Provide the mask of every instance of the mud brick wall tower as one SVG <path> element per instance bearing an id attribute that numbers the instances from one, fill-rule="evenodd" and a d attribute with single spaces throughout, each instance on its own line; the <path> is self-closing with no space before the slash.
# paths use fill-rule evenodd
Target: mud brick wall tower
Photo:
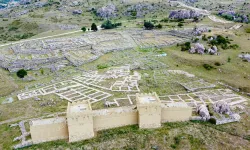
<path id="1" fill-rule="evenodd" d="M 139 127 L 142 128 L 157 128 L 161 127 L 161 103 L 159 98 L 157 94 L 155 92 L 153 93 L 145 94 L 141 94 L 137 93 L 136 96 L 137 108 L 139 116 Z"/>
<path id="2" fill-rule="evenodd" d="M 69 142 L 74 142 L 83 140 L 93 138 L 95 134 L 94 135 L 93 125 L 93 121 L 92 110 L 89 101 L 79 101 L 81 102 L 76 102 L 68 103 L 67 114 L 68 129 L 69 135 Z"/>

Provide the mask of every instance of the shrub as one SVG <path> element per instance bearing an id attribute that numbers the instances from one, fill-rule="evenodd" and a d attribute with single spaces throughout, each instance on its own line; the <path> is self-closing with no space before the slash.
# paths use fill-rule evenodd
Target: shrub
<path id="1" fill-rule="evenodd" d="M 137 15 L 137 11 L 131 11 L 130 15 L 131 13 L 131 16 L 136 17 Z"/>
<path id="2" fill-rule="evenodd" d="M 245 28 L 245 32 L 248 33 L 250 33 L 250 27 L 246 27 L 248 28 Z"/>
<path id="3" fill-rule="evenodd" d="M 163 27 L 161 26 L 163 25 L 159 24 L 155 26 L 156 28 L 161 29 Z"/>
<path id="4" fill-rule="evenodd" d="M 105 21 L 101 26 L 101 28 L 108 29 L 112 29 L 122 25 L 122 23 L 114 23 L 114 24 L 109 20 Z"/>
<path id="5" fill-rule="evenodd" d="M 14 31 L 18 30 L 18 27 L 9 27 L 8 31 Z"/>
<path id="6" fill-rule="evenodd" d="M 104 64 L 99 64 L 98 66 L 97 64 L 97 69 L 103 69 L 108 68 L 108 65 Z"/>
<path id="7" fill-rule="evenodd" d="M 25 78 L 23 77 L 27 75 L 27 71 L 23 69 L 20 70 L 16 73 L 19 78 Z"/>
<path id="8" fill-rule="evenodd" d="M 239 45 L 237 44 L 233 44 L 228 47 L 231 49 L 235 49 L 239 48 Z"/>
<path id="9" fill-rule="evenodd" d="M 181 28 L 182 26 L 183 28 L 184 24 L 180 22 L 179 22 L 177 26 Z"/>
<path id="10" fill-rule="evenodd" d="M 214 68 L 214 67 L 208 64 L 203 64 L 203 66 L 206 70 L 210 70 Z"/>
<path id="11" fill-rule="evenodd" d="M 154 26 L 151 22 L 147 21 L 145 21 L 144 24 L 144 26 L 146 30 L 150 30 L 154 28 Z"/>
<path id="12" fill-rule="evenodd" d="M 216 124 L 216 119 L 214 118 L 210 118 L 208 121 L 213 124 Z"/>
<path id="13" fill-rule="evenodd" d="M 205 34 L 204 36 L 203 34 L 202 39 L 203 41 L 207 41 L 208 40 Z"/>
<path id="14" fill-rule="evenodd" d="M 81 29 L 84 33 L 86 31 L 86 27 L 82 27 Z"/>
<path id="15" fill-rule="evenodd" d="M 165 19 L 160 20 L 160 22 L 168 22 L 170 20 L 167 18 L 163 18 Z"/>
<path id="16" fill-rule="evenodd" d="M 221 63 L 219 62 L 215 62 L 215 64 L 213 65 L 217 66 L 221 66 Z"/>
<path id="17" fill-rule="evenodd" d="M 191 43 L 189 42 L 185 42 L 185 43 L 181 45 L 181 51 L 186 51 L 190 49 L 191 47 Z"/>
<path id="18" fill-rule="evenodd" d="M 199 41 L 199 38 L 195 38 L 193 42 L 195 43 Z"/>
<path id="19" fill-rule="evenodd" d="M 26 39 L 31 37 L 35 35 L 34 33 L 23 33 L 25 34 L 15 35 L 15 38 L 20 39 Z"/>
<path id="20" fill-rule="evenodd" d="M 229 62 L 231 62 L 231 58 L 229 56 L 227 60 Z"/>

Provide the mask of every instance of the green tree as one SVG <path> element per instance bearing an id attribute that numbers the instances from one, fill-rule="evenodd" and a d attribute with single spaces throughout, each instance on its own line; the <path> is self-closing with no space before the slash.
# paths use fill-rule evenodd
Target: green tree
<path id="1" fill-rule="evenodd" d="M 23 69 L 20 70 L 16 73 L 19 78 L 25 78 L 23 77 L 27 75 L 27 71 Z"/>
<path id="2" fill-rule="evenodd" d="M 86 31 L 86 27 L 82 27 L 81 29 L 84 33 Z"/>
<path id="3" fill-rule="evenodd" d="M 105 20 L 107 21 L 103 22 L 103 25 L 102 23 L 101 28 L 108 29 L 112 29 L 122 25 L 122 23 L 113 23 L 109 20 Z"/>
<path id="4" fill-rule="evenodd" d="M 91 28 L 91 30 L 96 31 L 98 30 L 97 25 L 94 23 L 92 23 Z"/>
<path id="5" fill-rule="evenodd" d="M 145 21 L 144 24 L 144 26 L 146 30 L 150 30 L 154 28 L 154 27 L 153 23 L 149 22 L 150 21 Z"/>

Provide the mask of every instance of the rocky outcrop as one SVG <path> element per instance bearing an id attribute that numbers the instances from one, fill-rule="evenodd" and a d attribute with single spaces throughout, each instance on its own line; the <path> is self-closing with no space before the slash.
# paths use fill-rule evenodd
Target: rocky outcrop
<path id="1" fill-rule="evenodd" d="M 82 10 L 73 10 L 73 14 L 79 15 L 82 14 Z"/>
<path id="2" fill-rule="evenodd" d="M 222 10 L 218 12 L 218 16 L 219 15 L 229 20 L 236 21 L 234 22 L 239 22 L 248 23 L 249 21 L 249 19 L 247 15 L 243 14 L 235 13 L 237 12 L 233 11 Z"/>
<path id="3" fill-rule="evenodd" d="M 133 5 L 127 8 L 127 9 L 124 15 L 129 16 L 133 16 L 139 18 L 144 17 L 146 14 L 151 13 L 158 9 L 158 5 L 155 4 L 153 7 L 151 4 L 145 3 L 139 3 L 134 5 Z"/>
<path id="4" fill-rule="evenodd" d="M 231 111 L 229 105 L 224 101 L 220 101 L 216 103 L 213 105 L 213 107 L 214 111 L 221 114 L 231 114 Z"/>
<path id="5" fill-rule="evenodd" d="M 205 32 L 208 32 L 208 28 L 206 27 L 195 27 L 192 32 L 194 36 L 195 35 L 197 35 L 195 36 L 200 35 Z"/>
<path id="6" fill-rule="evenodd" d="M 198 12 L 193 10 L 174 10 L 170 12 L 169 18 L 174 19 L 192 19 L 196 17 L 200 17 L 202 15 Z"/>
<path id="7" fill-rule="evenodd" d="M 205 105 L 201 105 L 197 107 L 197 112 L 200 116 L 201 117 L 203 118 L 201 119 L 205 121 L 210 119 L 210 115 L 208 109 Z"/>
<path id="8" fill-rule="evenodd" d="M 208 49 L 208 53 L 212 55 L 213 55 L 217 54 L 218 50 L 216 46 L 212 46 L 212 47 Z"/>
<path id="9" fill-rule="evenodd" d="M 202 45 L 204 44 L 196 43 L 194 47 L 191 47 L 190 51 L 189 49 L 189 53 L 194 54 L 194 53 L 203 54 L 205 53 L 205 47 Z"/>
<path id="10" fill-rule="evenodd" d="M 240 54 L 239 57 L 243 59 L 245 61 L 250 62 L 250 54 Z"/>
<path id="11" fill-rule="evenodd" d="M 109 5 L 108 5 L 104 7 L 102 7 L 97 10 L 97 15 L 102 18 L 111 18 L 116 17 L 117 13 L 116 15 L 116 6 L 112 4 L 111 4 Z"/>
<path id="12" fill-rule="evenodd" d="M 29 0 L 20 0 L 19 4 L 20 3 L 22 5 L 32 4 L 30 3 L 33 1 Z"/>

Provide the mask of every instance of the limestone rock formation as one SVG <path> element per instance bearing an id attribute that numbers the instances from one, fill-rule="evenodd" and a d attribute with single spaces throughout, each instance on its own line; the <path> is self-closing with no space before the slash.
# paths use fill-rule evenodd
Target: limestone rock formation
<path id="1" fill-rule="evenodd" d="M 240 121 L 241 117 L 240 115 L 235 113 L 235 114 L 230 115 L 230 118 L 236 120 L 236 121 Z"/>
<path id="2" fill-rule="evenodd" d="M 125 15 L 129 16 L 133 16 L 139 18 L 144 17 L 144 15 L 145 15 L 152 12 L 158 8 L 157 5 L 152 6 L 151 4 L 145 3 L 137 3 L 139 4 L 132 5 L 129 7 L 127 9 L 125 13 Z"/>
<path id="3" fill-rule="evenodd" d="M 213 105 L 213 107 L 214 111 L 221 114 L 231 114 L 231 111 L 229 105 L 224 101 L 220 101 L 216 103 Z"/>
<path id="4" fill-rule="evenodd" d="M 245 61 L 250 62 L 250 54 L 240 54 L 239 57 L 243 59 Z"/>
<path id="5" fill-rule="evenodd" d="M 206 27 L 195 27 L 192 32 L 194 36 L 195 35 L 200 35 L 204 32 L 208 32 L 208 28 Z"/>
<path id="6" fill-rule="evenodd" d="M 205 121 L 210 119 L 210 115 L 208 110 L 206 106 L 205 105 L 201 105 L 197 107 L 197 113 L 203 118 L 201 119 Z"/>
<path id="7" fill-rule="evenodd" d="M 169 18 L 174 19 L 191 19 L 196 17 L 200 17 L 202 15 L 198 12 L 193 10 L 186 10 L 182 9 L 184 10 L 174 10 L 170 12 Z"/>
<path id="8" fill-rule="evenodd" d="M 192 48 L 188 51 L 192 54 L 196 53 L 200 54 L 204 54 L 205 53 L 204 50 L 205 52 L 205 47 L 202 45 L 204 44 L 196 43 L 194 47 L 190 47 Z"/>
<path id="9" fill-rule="evenodd" d="M 97 11 L 97 15 L 101 17 L 102 18 L 112 18 L 116 16 L 117 15 L 116 12 L 116 6 L 112 4 L 105 6 L 98 9 Z"/>
<path id="10" fill-rule="evenodd" d="M 219 15 L 226 18 L 236 22 L 248 23 L 249 21 L 249 19 L 247 15 L 243 14 L 239 14 L 234 11 L 222 10 L 218 12 L 218 16 Z"/>
<path id="11" fill-rule="evenodd" d="M 218 51 L 217 47 L 216 46 L 212 46 L 212 47 L 208 49 L 208 53 L 212 55 L 215 55 Z"/>
<path id="12" fill-rule="evenodd" d="M 77 15 L 82 14 L 82 10 L 73 10 L 73 14 L 79 14 Z"/>
<path id="13" fill-rule="evenodd" d="M 20 3 L 22 5 L 24 5 L 31 4 L 31 0 L 20 0 L 19 4 Z"/>

